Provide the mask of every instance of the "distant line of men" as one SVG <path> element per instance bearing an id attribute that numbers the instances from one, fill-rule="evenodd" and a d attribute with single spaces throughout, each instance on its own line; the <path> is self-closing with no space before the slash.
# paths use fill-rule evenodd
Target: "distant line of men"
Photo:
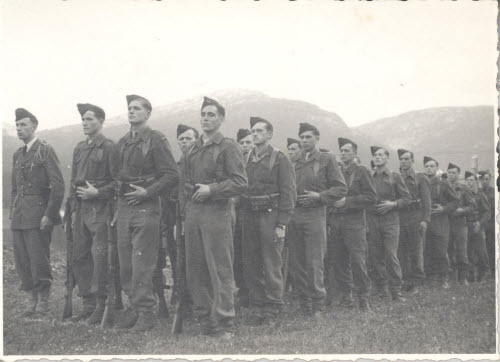
<path id="1" fill-rule="evenodd" d="M 274 130 L 271 121 L 258 117 L 250 117 L 250 129 L 239 129 L 236 142 L 219 133 L 225 118 L 225 108 L 215 100 L 205 97 L 201 109 L 201 134 L 193 127 L 178 125 L 177 142 L 183 154 L 178 162 L 174 161 L 169 143 L 164 134 L 147 126 L 153 108 L 146 98 L 132 94 L 126 97 L 130 130 L 116 144 L 101 133 L 106 114 L 102 108 L 89 104 L 77 104 L 86 139 L 76 145 L 73 155 L 69 201 L 73 225 L 73 272 L 84 307 L 75 319 L 97 324 L 102 319 L 110 281 L 107 271 L 107 221 L 111 216 L 117 228 L 121 286 L 128 297 L 127 307 L 115 322 L 116 327 L 141 332 L 151 329 L 155 323 L 153 308 L 157 302 L 153 287 L 160 244 L 160 200 L 180 199 L 186 247 L 186 272 L 189 294 L 202 333 L 228 340 L 233 336 L 235 309 L 235 281 L 238 288 L 238 303 L 251 309 L 248 324 L 277 326 L 284 301 L 284 243 L 290 250 L 290 278 L 299 297 L 299 312 L 307 317 L 320 317 L 338 289 L 340 293 L 340 307 L 354 308 L 356 292 L 360 310 L 369 311 L 372 280 L 378 298 L 386 299 L 389 293 L 394 302 L 405 302 L 402 291 L 416 293 L 427 277 L 446 289 L 455 270 L 460 284 L 483 279 L 490 269 L 494 274 L 494 192 L 489 171 L 479 172 L 482 187 L 478 188 L 477 175 L 466 171 L 466 186 L 457 182 L 461 169 L 455 164 L 448 165 L 448 182 L 437 176 L 438 160 L 424 157 L 425 175 L 415 171 L 413 152 L 399 148 L 400 174 L 388 169 L 389 152 L 382 147 L 372 146 L 373 164 L 371 171 L 361 165 L 357 155 L 358 145 L 350 139 L 339 138 L 340 163 L 331 152 L 319 148 L 320 130 L 310 123 L 300 123 L 297 139 L 289 138 L 287 142 L 288 156 L 271 145 Z M 24 108 L 15 111 L 18 136 L 26 144 L 15 152 L 13 162 L 11 222 L 14 238 L 14 256 L 22 287 L 30 296 L 22 317 L 49 313 L 52 280 L 49 249 L 52 227 L 61 222 L 59 212 L 64 194 L 64 184 L 57 157 L 52 147 L 34 136 L 39 120 Z M 114 199 L 115 211 L 108 206 Z"/>

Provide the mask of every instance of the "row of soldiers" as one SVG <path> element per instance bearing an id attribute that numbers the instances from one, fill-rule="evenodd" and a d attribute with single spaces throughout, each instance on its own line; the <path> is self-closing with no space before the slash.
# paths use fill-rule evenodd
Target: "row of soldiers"
<path id="1" fill-rule="evenodd" d="M 493 191 L 489 184 L 491 174 L 480 173 L 487 196 L 476 186 L 476 174 L 465 173 L 469 188 L 458 183 L 459 167 L 450 163 L 447 182 L 436 176 L 438 161 L 428 157 L 424 158 L 425 175 L 415 172 L 413 153 L 407 150 L 398 150 L 402 174 L 388 170 L 389 152 L 382 147 L 372 147 L 373 171 L 360 165 L 355 141 L 339 137 L 340 162 L 331 152 L 319 148 L 320 132 L 313 124 L 300 123 L 299 140 L 288 139 L 288 156 L 270 145 L 274 129 L 271 121 L 258 117 L 250 117 L 250 130 L 239 130 L 236 141 L 222 135 L 219 130 L 225 119 L 225 108 L 215 100 L 205 97 L 201 109 L 201 135 L 192 127 L 178 125 L 177 140 L 183 156 L 176 164 L 167 137 L 147 125 L 153 108 L 146 98 L 131 94 L 127 99 L 130 131 L 116 144 L 102 134 L 105 110 L 92 104 L 77 104 L 86 138 L 76 146 L 73 155 L 68 212 L 73 226 L 72 269 L 84 307 L 76 319 L 85 319 L 92 324 L 101 321 L 110 283 L 107 267 L 108 219 L 116 227 L 121 286 L 128 298 L 128 305 L 115 322 L 116 328 L 128 328 L 140 332 L 154 328 L 153 308 L 157 302 L 153 287 L 160 246 L 160 200 L 178 199 L 185 240 L 187 286 L 202 333 L 232 339 L 235 310 L 235 279 L 239 290 L 239 301 L 252 307 L 248 323 L 256 325 L 277 325 L 283 304 L 284 284 L 283 268 L 285 241 L 290 251 L 290 273 L 300 301 L 299 312 L 309 317 L 320 316 L 333 293 L 333 283 L 340 291 L 341 306 L 353 308 L 355 290 L 361 310 L 370 310 L 369 298 L 372 278 L 378 296 L 386 298 L 389 290 L 394 301 L 403 302 L 402 288 L 415 292 L 426 276 L 433 277 L 447 289 L 450 263 L 458 269 L 460 282 L 465 283 L 473 266 L 479 266 L 479 280 L 486 272 L 484 234 L 486 229 L 490 257 L 494 257 Z M 59 211 L 64 195 L 64 183 L 56 154 L 51 146 L 35 137 L 38 119 L 25 109 L 16 109 L 17 136 L 26 144 L 14 153 L 11 216 L 16 267 L 21 280 L 21 290 L 29 292 L 30 298 L 23 316 L 49 312 L 52 278 L 50 263 L 50 239 L 53 226 L 61 222 Z M 108 207 L 113 199 L 116 207 Z"/>

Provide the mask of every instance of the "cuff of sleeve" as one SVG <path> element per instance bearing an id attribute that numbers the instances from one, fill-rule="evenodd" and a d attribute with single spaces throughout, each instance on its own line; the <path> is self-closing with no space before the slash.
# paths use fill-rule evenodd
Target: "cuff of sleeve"
<path id="1" fill-rule="evenodd" d="M 277 220 L 277 225 L 280 225 L 287 226 L 291 217 L 291 214 L 283 212 L 279 212 Z"/>
<path id="2" fill-rule="evenodd" d="M 156 189 L 155 185 L 152 185 L 146 188 L 145 189 L 147 193 L 147 194 L 146 198 L 150 198 L 158 196 L 157 187 Z"/>
<path id="3" fill-rule="evenodd" d="M 400 199 L 399 199 L 395 201 L 397 206 L 396 206 L 395 210 L 397 210 L 403 207 L 406 204 Z"/>
<path id="4" fill-rule="evenodd" d="M 319 203 L 322 205 L 326 205 L 328 202 L 327 197 L 325 193 L 326 193 L 324 190 L 323 192 L 319 192 Z"/>
<path id="5" fill-rule="evenodd" d="M 215 198 L 216 198 L 217 195 L 218 185 L 217 183 L 210 183 L 212 184 L 208 184 L 210 191 L 210 197 Z"/>

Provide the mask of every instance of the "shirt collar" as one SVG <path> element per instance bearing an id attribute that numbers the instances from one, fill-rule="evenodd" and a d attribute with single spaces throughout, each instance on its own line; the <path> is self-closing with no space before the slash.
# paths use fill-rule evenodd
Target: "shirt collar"
<path id="1" fill-rule="evenodd" d="M 271 153 L 271 147 L 269 144 L 265 149 L 262 154 L 258 155 L 257 154 L 257 150 L 255 146 L 253 149 L 249 152 L 251 152 L 250 156 L 253 162 L 257 162 L 261 160 Z"/>
<path id="2" fill-rule="evenodd" d="M 306 152 L 303 152 L 302 155 L 303 162 L 307 163 L 313 160 L 320 161 L 320 152 L 317 148 L 309 153 L 309 157 L 307 160 L 305 159 L 306 155 Z"/>
<path id="3" fill-rule="evenodd" d="M 90 145 L 95 145 L 96 147 L 100 147 L 104 141 L 105 139 L 104 135 L 102 133 L 98 133 L 100 134 L 96 135 L 91 141 L 88 137 L 87 142 L 87 144 Z M 89 142 L 90 141 L 92 142 Z"/>
<path id="4" fill-rule="evenodd" d="M 376 168 L 373 172 L 373 175 L 377 174 L 381 174 L 385 173 L 385 174 L 389 175 L 389 171 L 390 172 L 388 168 L 386 167 L 388 166 L 384 166 L 380 171 L 377 169 Z"/>
<path id="5" fill-rule="evenodd" d="M 29 151 L 30 149 L 37 140 L 39 138 L 35 137 L 27 144 L 26 145 L 27 149 L 25 150 Z"/>
<path id="6" fill-rule="evenodd" d="M 138 138 L 137 137 L 137 141 L 139 138 L 143 140 L 143 141 L 147 141 L 147 140 L 149 137 L 151 132 L 151 128 L 148 126 L 145 127 L 145 128 L 135 131 Z M 133 136 L 133 132 L 131 129 L 130 131 L 130 138 L 131 140 Z"/>
<path id="7" fill-rule="evenodd" d="M 216 144 L 220 144 L 224 137 L 220 132 L 217 132 L 205 145 L 206 146 L 214 143 Z M 203 138 L 204 138 L 203 134 L 200 138 L 199 136 L 198 143 L 197 141 L 199 147 L 203 147 L 204 146 Z"/>
<path id="8" fill-rule="evenodd" d="M 404 178 L 409 177 L 415 179 L 415 170 L 412 168 L 411 167 L 408 171 L 404 172 L 401 169 L 401 172 Z"/>
<path id="9" fill-rule="evenodd" d="M 345 167 L 343 164 L 342 169 L 342 170 L 347 173 L 351 173 L 350 172 L 354 171 L 354 170 L 358 165 L 357 166 L 356 162 L 352 162 L 349 166 Z"/>

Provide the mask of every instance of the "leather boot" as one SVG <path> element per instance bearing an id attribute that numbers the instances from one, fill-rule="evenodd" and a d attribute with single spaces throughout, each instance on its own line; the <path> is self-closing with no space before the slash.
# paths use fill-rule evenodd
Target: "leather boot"
<path id="1" fill-rule="evenodd" d="M 102 320 L 104 313 L 105 308 L 106 300 L 105 298 L 98 298 L 96 307 L 92 313 L 87 320 L 87 323 L 91 325 L 100 324 Z"/>
<path id="2" fill-rule="evenodd" d="M 339 303 L 339 306 L 345 308 L 350 309 L 354 308 L 354 302 L 351 291 L 350 293 L 345 293 L 343 294 Z"/>
<path id="3" fill-rule="evenodd" d="M 28 306 L 19 316 L 20 318 L 24 318 L 32 316 L 35 314 L 38 301 L 38 292 L 36 291 L 32 291 L 31 293 L 30 300 L 28 304 Z"/>
<path id="4" fill-rule="evenodd" d="M 131 328 L 135 325 L 138 319 L 138 315 L 134 308 L 132 307 L 128 307 L 125 311 L 118 316 L 116 324 L 116 328 L 122 329 L 126 329 Z"/>
<path id="5" fill-rule="evenodd" d="M 142 312 L 138 313 L 138 318 L 135 324 L 131 329 L 132 332 L 145 332 L 149 330 L 154 329 L 153 328 L 155 324 L 155 319 L 154 314 L 151 310 L 146 312 Z"/>
<path id="6" fill-rule="evenodd" d="M 368 297 L 364 297 L 360 296 L 359 299 L 359 306 L 360 310 L 365 312 L 369 312 L 371 311 L 370 302 L 369 304 L 369 299 Z"/>
<path id="7" fill-rule="evenodd" d="M 71 318 L 72 319 L 70 320 L 75 322 L 85 320 L 89 318 L 93 313 L 96 307 L 96 303 L 95 296 L 91 294 L 83 297 L 83 308 L 81 312 L 77 315 Z"/>
<path id="8" fill-rule="evenodd" d="M 50 297 L 50 286 L 47 286 L 44 288 L 38 293 L 39 297 L 39 301 L 37 305 L 37 311 L 42 314 L 47 314 L 50 310 L 50 305 L 49 301 Z"/>
<path id="9" fill-rule="evenodd" d="M 405 297 L 404 299 L 400 290 L 393 290 L 391 294 L 392 294 L 392 300 L 395 302 L 401 303 L 405 303 L 406 301 Z"/>

